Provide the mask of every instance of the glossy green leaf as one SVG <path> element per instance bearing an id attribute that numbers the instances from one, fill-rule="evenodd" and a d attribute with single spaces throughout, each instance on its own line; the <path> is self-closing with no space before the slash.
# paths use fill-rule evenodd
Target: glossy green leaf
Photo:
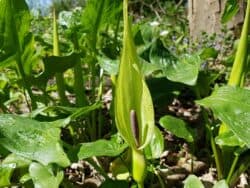
<path id="1" fill-rule="evenodd" d="M 184 139 L 188 142 L 193 142 L 194 140 L 193 136 L 194 132 L 194 131 L 191 130 L 183 120 L 177 118 L 172 116 L 166 115 L 160 119 L 160 124 L 161 126 L 169 131 L 176 136 Z"/>
<path id="2" fill-rule="evenodd" d="M 29 172 L 34 184 L 34 187 L 37 188 L 59 188 L 59 186 L 61 182 L 63 179 L 64 175 L 63 171 L 59 171 L 56 175 L 54 175 L 53 170 L 50 166 L 44 166 L 38 163 L 32 162 L 29 168 Z"/>
<path id="3" fill-rule="evenodd" d="M 217 117 L 230 128 L 230 130 L 246 144 L 250 147 L 250 130 L 249 126 L 250 120 L 250 90 L 245 89 L 237 87 L 229 86 L 225 86 L 219 88 L 213 92 L 211 96 L 208 97 L 201 100 L 197 101 L 197 103 L 206 107 L 211 108 L 215 115 Z"/>
<path id="4" fill-rule="evenodd" d="M 98 62 L 102 69 L 104 69 L 108 74 L 113 75 L 117 75 L 118 71 L 119 64 L 118 60 L 115 60 L 107 58 L 101 57 L 103 58 L 99 58 Z"/>
<path id="5" fill-rule="evenodd" d="M 226 182 L 225 180 L 221 180 L 217 182 L 216 182 L 214 186 L 212 187 L 215 188 L 229 188 L 229 187 Z"/>
<path id="6" fill-rule="evenodd" d="M 227 131 L 225 132 L 224 132 L 217 136 L 215 139 L 216 144 L 220 145 L 221 146 L 232 146 L 230 147 L 238 146 L 242 147 L 246 144 L 240 140 L 239 137 L 238 137 L 231 131 Z"/>
<path id="7" fill-rule="evenodd" d="M 164 149 L 164 139 L 161 131 L 156 127 L 155 128 L 154 134 L 150 142 L 146 147 L 144 150 L 145 154 L 147 159 L 155 159 L 160 158 L 161 155 Z"/>
<path id="8" fill-rule="evenodd" d="M 199 69 L 201 61 L 200 57 L 197 55 L 191 55 L 185 54 L 179 58 L 177 62 L 171 62 L 164 67 L 163 72 L 169 80 L 177 82 L 180 82 L 189 85 L 195 85 L 198 77 Z"/>
<path id="9" fill-rule="evenodd" d="M 14 154 L 11 154 L 5 158 L 0 164 L 0 187 L 9 186 L 11 184 L 11 180 L 10 182 L 13 173 L 15 169 L 24 167 L 28 167 L 28 166 L 31 162 L 31 161 L 22 157 L 18 156 Z"/>
<path id="10" fill-rule="evenodd" d="M 199 178 L 194 175 L 189 175 L 184 181 L 184 188 L 204 188 L 203 184 L 202 183 L 199 179 Z"/>
<path id="11" fill-rule="evenodd" d="M 199 56 L 194 54 L 192 55 L 185 54 L 177 58 L 167 49 L 165 47 L 162 42 L 158 39 L 155 44 L 151 49 L 150 54 L 150 62 L 159 66 L 159 68 L 168 79 L 172 81 L 177 82 L 183 83 L 189 85 L 195 85 L 198 77 L 199 69 L 201 62 L 201 60 Z"/>
<path id="12" fill-rule="evenodd" d="M 139 147 L 144 148 L 150 141 L 153 135 L 154 127 L 154 113 L 152 101 L 150 94 L 141 72 L 141 65 L 138 57 L 136 53 L 136 49 L 134 44 L 133 37 L 131 30 L 131 24 L 128 17 L 127 12 L 124 12 L 124 24 L 123 43 L 123 47 L 121 61 L 119 68 L 118 78 L 116 82 L 115 99 L 115 119 L 117 127 L 122 136 L 129 145 L 131 147 L 135 149 Z M 137 121 L 138 125 L 135 126 L 131 125 L 131 117 L 134 122 Z M 132 118 L 131 113 L 132 111 L 136 117 Z M 133 129 L 136 130 L 137 134 L 133 133 Z"/>
<path id="13" fill-rule="evenodd" d="M 29 159 L 37 161 L 45 165 L 52 163 L 56 163 L 64 167 L 69 165 L 69 161 L 60 144 L 60 129 L 53 127 L 50 123 L 44 122 L 40 122 L 27 118 L 14 115 L 5 114 L 0 116 L 0 144 L 8 150 L 16 154 Z"/>
<path id="14" fill-rule="evenodd" d="M 125 142 L 124 144 L 123 142 L 118 136 L 114 136 L 111 140 L 107 140 L 101 139 L 93 142 L 83 143 L 81 144 L 80 149 L 78 153 L 78 158 L 79 160 L 84 159 L 95 156 L 113 156 L 111 157 L 117 156 L 123 152 L 128 146 Z"/>
<path id="15" fill-rule="evenodd" d="M 207 59 L 211 58 L 215 59 L 218 55 L 218 51 L 214 48 L 210 48 L 212 47 L 203 49 L 200 55 L 201 58 L 203 59 Z"/>
<path id="16" fill-rule="evenodd" d="M 224 11 L 221 18 L 221 22 L 224 24 L 231 20 L 237 13 L 239 10 L 239 4 L 238 0 L 227 0 L 226 3 Z"/>

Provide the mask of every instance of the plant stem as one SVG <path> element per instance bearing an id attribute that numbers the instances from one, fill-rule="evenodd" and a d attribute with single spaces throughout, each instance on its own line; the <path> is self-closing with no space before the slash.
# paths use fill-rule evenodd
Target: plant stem
<path id="1" fill-rule="evenodd" d="M 209 138 L 213 154 L 214 154 L 215 163 L 217 171 L 219 181 L 221 179 L 223 179 L 223 170 L 221 160 L 221 156 L 219 148 L 217 147 L 215 142 L 214 139 L 213 133 L 211 129 L 211 127 L 209 121 L 208 115 L 204 108 L 202 108 L 202 116 L 205 122 L 206 129 L 209 136 Z M 197 87 L 195 87 L 194 90 L 196 94 L 197 99 L 201 99 L 200 93 Z"/>
<path id="2" fill-rule="evenodd" d="M 24 87 L 27 91 L 31 100 L 31 103 L 32 109 L 36 109 L 37 107 L 36 101 L 31 89 L 31 85 L 29 83 L 28 79 L 27 79 L 23 68 L 22 63 L 20 52 L 18 49 L 17 56 L 17 63 L 18 71 L 21 77 L 23 84 Z M 30 108 L 30 106 L 27 100 L 27 104 L 29 108 Z M 24 95 L 26 95 L 25 92 Z M 31 109 L 28 110 L 32 111 L 31 110 Z"/>
<path id="3" fill-rule="evenodd" d="M 87 99 L 85 93 L 85 89 L 84 85 L 83 74 L 81 65 L 81 61 L 79 58 L 79 60 L 74 67 L 74 87 L 76 98 L 76 106 L 81 107 L 87 105 Z M 73 43 L 76 50 L 77 52 L 79 49 L 79 45 L 76 32 L 75 34 L 74 32 L 73 37 Z"/>
<path id="4" fill-rule="evenodd" d="M 226 181 L 229 185 L 231 178 L 232 177 L 234 172 L 239 159 L 239 155 L 236 155 L 231 166 L 230 170 L 226 179 Z"/>
<path id="5" fill-rule="evenodd" d="M 57 88 L 60 99 L 62 105 L 68 105 L 69 103 L 67 98 L 65 94 L 65 86 L 64 82 L 63 73 L 57 73 L 55 74 L 56 80 Z M 60 56 L 58 33 L 57 21 L 57 17 L 55 7 L 53 10 L 53 55 L 56 56 Z"/>
<path id="6" fill-rule="evenodd" d="M 250 167 L 250 161 L 249 154 L 245 154 L 247 155 L 244 155 L 243 159 L 242 157 L 239 163 L 239 168 L 238 166 L 237 170 L 234 171 L 230 179 L 229 178 L 229 183 L 228 183 L 230 187 L 234 187 L 235 184 L 239 178 L 240 175 Z"/>
<path id="7" fill-rule="evenodd" d="M 216 167 L 217 171 L 218 177 L 219 180 L 223 179 L 223 172 L 222 168 L 221 157 L 220 157 L 218 148 L 215 143 L 214 138 L 212 134 L 212 131 L 210 130 L 211 132 L 210 131 L 211 136 L 210 134 L 211 145 L 215 160 Z M 210 127 L 208 128 L 210 129 Z"/>
<path id="8" fill-rule="evenodd" d="M 157 170 L 158 169 L 154 169 L 154 173 L 155 173 L 159 181 L 160 187 L 163 188 L 165 187 L 164 181 L 162 179 L 160 175 Z"/>
<path id="9" fill-rule="evenodd" d="M 144 188 L 144 181 L 146 174 L 146 160 L 142 150 L 132 149 L 132 175 L 134 179 L 137 183 L 138 184 L 138 188 Z"/>
<path id="10" fill-rule="evenodd" d="M 208 119 L 208 116 L 206 111 L 204 110 L 206 109 L 202 109 L 202 115 L 204 119 L 206 126 L 206 128 L 208 132 L 210 138 L 210 142 L 212 150 L 214 155 L 215 163 L 217 171 L 219 181 L 221 179 L 223 179 L 223 173 L 221 159 L 219 150 L 215 143 L 212 130 L 211 129 Z"/>
<path id="11" fill-rule="evenodd" d="M 76 106 L 81 107 L 82 107 L 86 105 L 87 105 L 86 97 L 85 92 L 83 77 L 82 71 L 81 62 L 77 62 L 75 66 L 74 67 L 74 89 L 76 97 Z"/>

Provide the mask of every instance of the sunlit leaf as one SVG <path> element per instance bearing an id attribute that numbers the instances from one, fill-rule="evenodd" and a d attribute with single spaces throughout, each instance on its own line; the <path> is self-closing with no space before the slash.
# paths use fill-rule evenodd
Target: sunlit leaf
<path id="1" fill-rule="evenodd" d="M 78 153 L 78 158 L 80 159 L 84 159 L 95 156 L 117 156 L 123 152 L 128 146 L 125 142 L 124 144 L 119 137 L 116 136 L 111 139 L 112 140 L 107 140 L 101 139 L 93 142 L 83 143 L 81 144 L 80 149 Z"/>
<path id="2" fill-rule="evenodd" d="M 245 89 L 237 87 L 229 86 L 225 86 L 219 88 L 213 92 L 211 96 L 208 97 L 201 100 L 197 101 L 197 103 L 206 107 L 211 108 L 215 115 L 232 130 L 234 134 L 238 137 L 246 144 L 250 147 L 250 130 L 249 126 L 250 120 L 250 90 Z"/>
<path id="3" fill-rule="evenodd" d="M 38 163 L 32 162 L 29 168 L 29 172 L 34 184 L 34 187 L 37 188 L 48 188 L 46 187 L 54 188 L 58 188 L 60 184 L 63 179 L 64 175 L 63 171 L 60 171 L 55 175 L 52 168 L 49 166 L 44 166 Z"/>
<path id="4" fill-rule="evenodd" d="M 201 60 L 199 56 L 195 54 L 189 55 L 190 54 L 185 54 L 177 58 L 163 45 L 162 41 L 158 39 L 154 45 L 151 49 L 150 54 L 150 62 L 154 64 L 158 65 L 159 69 L 163 72 L 163 75 L 167 77 L 171 81 L 183 83 L 189 85 L 195 85 L 198 77 L 199 69 L 201 62 Z"/>
<path id="5" fill-rule="evenodd" d="M 215 139 L 216 144 L 217 144 L 221 146 L 232 146 L 230 147 L 238 146 L 242 147 L 246 144 L 240 140 L 239 137 L 238 137 L 231 131 L 226 131 L 228 132 L 224 132 L 217 136 Z"/>
<path id="6" fill-rule="evenodd" d="M 199 178 L 194 175 L 189 175 L 184 181 L 184 188 L 204 188 L 203 184 L 202 183 L 199 179 Z"/>
<path id="7" fill-rule="evenodd" d="M 18 156 L 14 154 L 11 154 L 5 158 L 0 164 L 0 186 L 7 186 L 11 184 L 11 178 L 13 173 L 15 169 L 24 167 L 28 167 L 28 166 L 31 162 L 31 161 L 22 157 Z"/>
<path id="8" fill-rule="evenodd" d="M 69 165 L 69 161 L 61 146 L 60 142 L 60 129 L 52 127 L 50 123 L 44 122 L 40 122 L 27 118 L 22 117 L 15 115 L 10 115 L 6 114 L 0 116 L 0 144 L 8 150 L 16 154 L 29 159 L 37 161 L 45 165 L 52 163 L 56 163 L 64 167 Z"/>
<path id="9" fill-rule="evenodd" d="M 160 125 L 169 131 L 176 136 L 184 139 L 188 142 L 193 142 L 194 140 L 194 131 L 189 128 L 186 123 L 182 120 L 172 116 L 166 115 L 160 119 Z"/>
<path id="10" fill-rule="evenodd" d="M 214 186 L 212 187 L 215 188 L 229 188 L 229 187 L 226 182 L 225 180 L 221 180 L 217 182 L 216 182 Z"/>

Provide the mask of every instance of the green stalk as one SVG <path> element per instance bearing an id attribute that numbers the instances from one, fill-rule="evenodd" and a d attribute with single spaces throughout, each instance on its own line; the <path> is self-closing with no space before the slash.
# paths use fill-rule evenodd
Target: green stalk
<path id="1" fill-rule="evenodd" d="M 218 179 L 223 179 L 223 164 L 221 158 L 221 154 L 219 149 L 215 142 L 212 129 L 211 128 L 209 121 L 208 115 L 204 108 L 203 110 L 202 108 L 202 116 L 205 122 L 206 127 L 206 131 L 209 137 L 210 142 L 212 150 L 214 157 L 216 168 L 218 176 Z M 201 99 L 200 93 L 197 87 L 195 87 L 195 92 L 197 99 Z"/>
<path id="2" fill-rule="evenodd" d="M 162 178 L 157 169 L 154 168 L 154 173 L 155 173 L 157 177 L 161 188 L 164 188 L 165 186 L 165 184 L 163 180 L 162 179 Z"/>
<path id="3" fill-rule="evenodd" d="M 250 160 L 249 155 L 245 155 L 240 161 L 239 163 L 239 167 L 235 170 L 234 171 L 232 176 L 230 177 L 229 182 L 230 183 L 228 183 L 230 187 L 233 187 L 236 183 L 239 178 L 240 175 L 248 169 L 249 169 L 250 165 Z"/>
<path id="4" fill-rule="evenodd" d="M 97 42 L 98 32 L 102 18 L 102 15 L 104 10 L 105 0 L 101 0 L 99 9 L 98 10 L 97 9 L 98 13 L 95 23 L 93 30 L 92 36 L 93 38 L 92 37 L 93 42 L 92 40 L 92 46 L 93 44 L 92 49 L 93 49 L 95 53 L 97 53 L 96 50 L 96 46 Z"/>
<path id="5" fill-rule="evenodd" d="M 102 69 L 100 69 L 100 82 L 99 86 L 98 91 L 97 101 L 101 101 L 102 100 L 103 86 L 103 82 L 104 70 Z M 99 109 L 98 112 L 98 138 L 101 138 L 101 136 L 103 128 L 103 120 L 102 109 Z"/>
<path id="6" fill-rule="evenodd" d="M 82 107 L 86 105 L 87 105 L 86 97 L 85 92 L 83 77 L 82 71 L 81 62 L 77 62 L 75 66 L 74 67 L 74 89 L 76 97 L 76 106 L 81 107 Z"/>
<path id="7" fill-rule="evenodd" d="M 23 68 L 22 63 L 20 52 L 18 49 L 17 56 L 17 65 L 18 71 L 21 77 L 23 84 L 24 88 L 26 89 L 31 100 L 31 103 L 32 109 L 36 109 L 37 107 L 36 101 L 31 89 L 31 85 L 29 83 L 28 79 L 27 79 Z M 28 107 L 30 108 L 30 106 L 27 100 Z M 24 94 L 25 96 L 25 93 Z M 31 109 L 30 110 L 31 112 Z"/>
<path id="8" fill-rule="evenodd" d="M 215 142 L 214 139 L 213 133 L 210 126 L 208 122 L 208 118 L 207 114 L 204 110 L 204 108 L 202 114 L 205 120 L 206 126 L 207 131 L 208 129 L 208 133 L 210 138 L 210 142 L 212 150 L 214 157 L 216 168 L 218 176 L 218 180 L 223 179 L 223 173 L 222 162 L 221 158 L 220 151 Z"/>
<path id="9" fill-rule="evenodd" d="M 97 47 L 98 36 L 100 25 L 102 19 L 102 15 L 104 10 L 105 0 L 101 0 L 100 3 L 100 5 L 97 11 L 98 13 L 97 17 L 95 21 L 93 30 L 90 36 L 91 38 L 90 42 L 89 44 L 92 50 L 93 54 L 93 56 L 96 57 L 97 56 L 97 52 L 96 45 Z M 93 57 L 93 59 L 90 66 L 91 72 L 91 93 L 93 97 L 92 102 L 97 102 L 96 97 L 95 99 L 96 93 L 96 59 L 94 58 Z M 96 138 L 97 130 L 96 123 L 96 115 L 97 117 L 96 111 L 92 111 L 94 112 L 91 112 L 91 131 L 90 129 L 91 135 L 90 134 L 91 140 L 95 140 Z"/>
<path id="10" fill-rule="evenodd" d="M 80 60 L 79 63 L 78 61 L 74 67 L 74 89 L 76 97 L 76 106 L 81 107 L 87 105 L 87 99 L 85 93 L 85 89 L 84 85 L 83 74 L 81 64 Z M 79 46 L 76 33 L 73 34 L 74 39 L 73 44 L 74 42 L 74 46 L 77 51 L 79 50 Z"/>
<path id="11" fill-rule="evenodd" d="M 146 160 L 142 150 L 132 149 L 132 173 L 133 179 L 137 182 L 138 186 L 138 188 L 144 188 L 144 180 L 146 176 Z"/>
<path id="12" fill-rule="evenodd" d="M 239 155 L 236 155 L 232 164 L 229 172 L 227 177 L 226 182 L 229 184 L 234 172 L 239 159 Z"/>
<path id="13" fill-rule="evenodd" d="M 65 89 L 66 91 L 63 75 L 63 73 L 57 73 L 55 74 L 56 80 L 57 88 L 60 99 L 60 101 L 62 105 L 68 105 L 69 103 L 67 98 L 65 94 Z M 57 22 L 57 17 L 55 7 L 53 10 L 53 55 L 56 56 L 60 56 L 59 44 L 59 40 Z"/>

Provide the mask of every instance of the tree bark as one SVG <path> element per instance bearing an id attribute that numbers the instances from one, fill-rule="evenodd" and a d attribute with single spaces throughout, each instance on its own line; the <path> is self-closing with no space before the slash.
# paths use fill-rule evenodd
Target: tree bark
<path id="1" fill-rule="evenodd" d="M 188 15 L 190 34 L 192 38 L 199 38 L 199 37 L 203 31 L 209 34 L 218 33 L 222 32 L 221 31 L 222 25 L 220 21 L 223 13 L 226 1 L 227 0 L 189 0 L 188 3 Z M 226 25 L 228 29 L 231 29 L 240 24 L 243 23 L 244 17 L 244 0 L 239 0 L 240 10 L 236 16 Z"/>

